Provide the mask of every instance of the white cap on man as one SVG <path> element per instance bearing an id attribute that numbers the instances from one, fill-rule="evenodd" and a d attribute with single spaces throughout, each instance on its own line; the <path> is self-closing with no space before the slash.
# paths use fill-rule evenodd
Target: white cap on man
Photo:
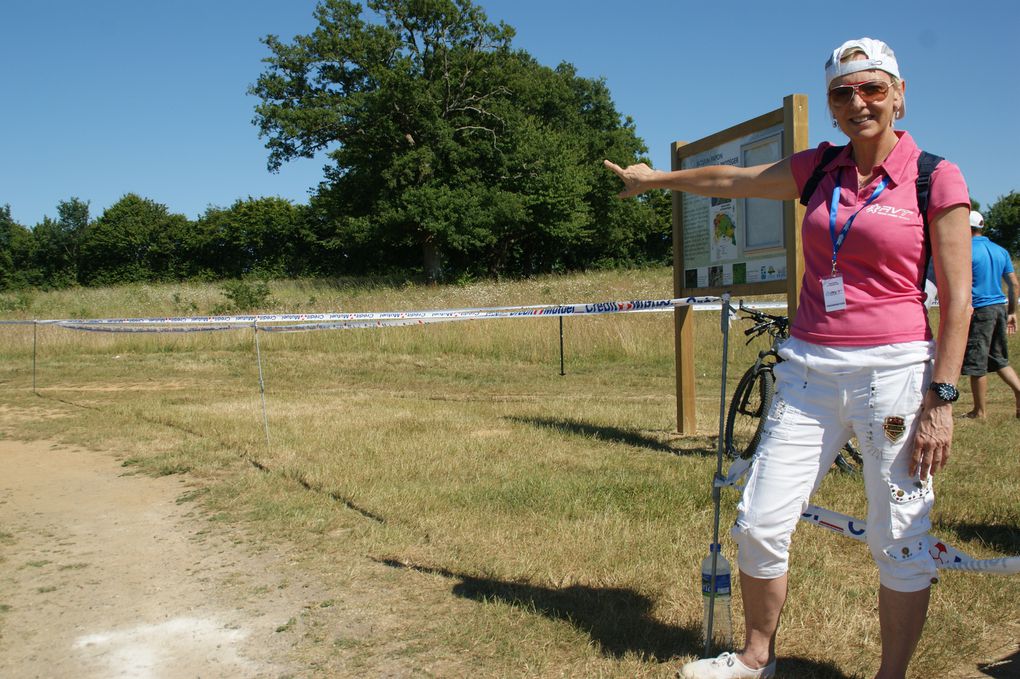
<path id="1" fill-rule="evenodd" d="M 984 226 L 984 220 L 982 215 L 977 211 L 971 210 L 969 219 L 970 223 L 971 230 L 982 230 Z"/>

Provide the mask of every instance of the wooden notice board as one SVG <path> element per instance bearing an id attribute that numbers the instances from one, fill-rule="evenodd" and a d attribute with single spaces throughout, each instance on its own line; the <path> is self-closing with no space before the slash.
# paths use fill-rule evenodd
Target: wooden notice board
<path id="1" fill-rule="evenodd" d="M 795 314 L 803 267 L 799 233 L 804 211 L 798 201 L 777 201 L 761 199 L 718 199 L 674 191 L 672 198 L 674 298 L 730 293 L 735 297 L 786 293 L 790 318 Z M 784 98 L 783 107 L 690 143 L 674 142 L 671 147 L 672 170 L 727 164 L 748 167 L 777 161 L 808 147 L 807 95 L 793 94 Z M 696 433 L 693 331 L 694 315 L 691 307 L 678 307 L 675 313 L 675 338 L 677 397 L 677 428 L 680 433 Z"/>

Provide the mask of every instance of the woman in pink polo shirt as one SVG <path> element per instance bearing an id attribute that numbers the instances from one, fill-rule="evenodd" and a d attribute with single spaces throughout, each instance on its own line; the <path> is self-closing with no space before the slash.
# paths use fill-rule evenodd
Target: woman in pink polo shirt
<path id="1" fill-rule="evenodd" d="M 957 166 L 942 160 L 931 176 L 928 244 L 917 202 L 918 148 L 909 134 L 893 129 L 905 110 L 904 86 L 893 51 L 881 41 L 863 37 L 837 47 L 825 67 L 828 103 L 833 122 L 851 142 L 823 167 L 824 173 L 808 204 L 802 231 L 805 268 L 797 314 L 776 370 L 776 395 L 733 528 L 745 614 L 745 646 L 738 652 L 686 664 L 678 675 L 690 679 L 754 679 L 776 676 L 775 636 L 786 595 L 789 543 L 800 516 L 846 439 L 855 434 L 863 449 L 865 486 L 868 499 L 868 544 L 878 567 L 882 659 L 875 679 L 902 679 L 922 631 L 936 570 L 928 552 L 929 514 L 934 496 L 931 477 L 947 464 L 953 432 L 952 407 L 967 337 L 970 300 L 969 192 Z M 829 144 L 757 167 L 714 166 L 670 172 L 655 171 L 643 164 L 624 168 L 605 162 L 625 183 L 624 198 L 652 189 L 666 189 L 716 197 L 797 200 Z M 929 246 L 937 276 L 940 307 L 939 341 L 933 342 L 924 304 L 923 282 Z"/>

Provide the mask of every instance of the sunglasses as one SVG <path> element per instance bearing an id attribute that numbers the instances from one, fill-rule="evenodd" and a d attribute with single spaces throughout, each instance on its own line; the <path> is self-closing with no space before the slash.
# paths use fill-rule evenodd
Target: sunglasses
<path id="1" fill-rule="evenodd" d="M 854 83 L 838 86 L 828 90 L 828 99 L 831 106 L 840 107 L 847 105 L 853 99 L 855 92 L 865 104 L 884 101 L 892 83 L 880 80 L 873 80 L 864 82 Z"/>

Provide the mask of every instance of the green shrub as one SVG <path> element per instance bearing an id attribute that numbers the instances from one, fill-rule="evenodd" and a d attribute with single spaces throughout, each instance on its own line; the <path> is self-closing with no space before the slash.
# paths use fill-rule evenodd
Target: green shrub
<path id="1" fill-rule="evenodd" d="M 253 282 L 244 280 L 233 280 L 225 283 L 221 290 L 223 294 L 230 302 L 228 309 L 236 311 L 250 311 L 267 307 L 273 304 L 268 284 L 264 281 Z"/>

